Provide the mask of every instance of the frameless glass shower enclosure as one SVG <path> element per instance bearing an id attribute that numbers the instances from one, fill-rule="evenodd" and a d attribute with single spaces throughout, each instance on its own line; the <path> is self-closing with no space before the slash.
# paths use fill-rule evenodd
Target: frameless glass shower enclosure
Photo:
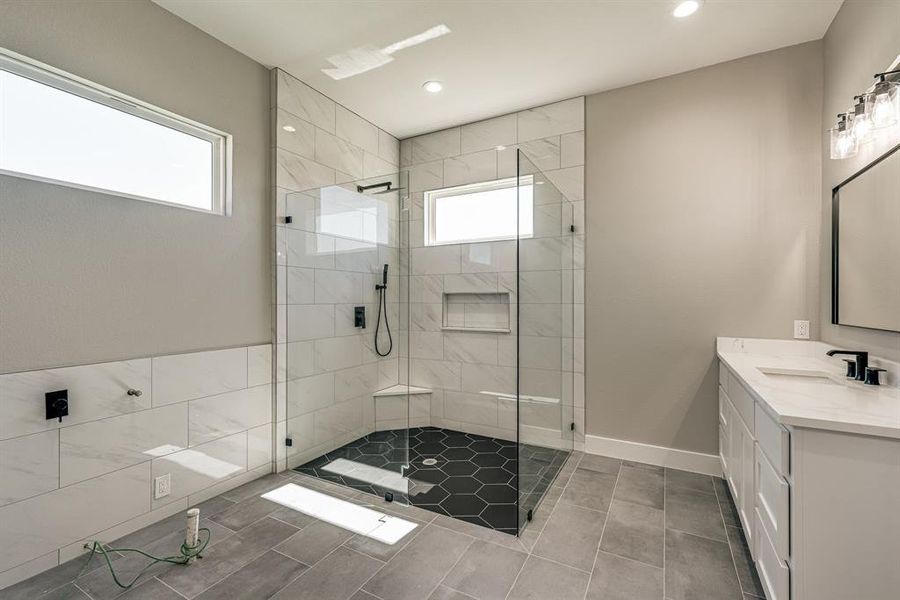
<path id="1" fill-rule="evenodd" d="M 307 475 L 516 535 L 526 525 L 573 447 L 573 205 L 518 149 L 505 151 L 506 176 L 486 181 L 447 181 L 414 165 L 393 176 L 329 186 L 288 195 L 286 205 L 287 319 L 287 430 L 292 442 L 287 464 Z"/>

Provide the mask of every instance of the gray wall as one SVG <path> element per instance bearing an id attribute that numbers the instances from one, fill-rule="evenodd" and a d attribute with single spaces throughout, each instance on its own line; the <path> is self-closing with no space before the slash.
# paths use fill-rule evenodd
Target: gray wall
<path id="1" fill-rule="evenodd" d="M 267 69 L 148 1 L 112 2 L 21 2 L 2 0 L 0 4 L 0 45 L 7 48 L 227 132 L 234 136 L 234 209 L 231 217 L 218 217 L 155 204 L 0 176 L 0 373 L 210 348 L 271 342 L 270 211 L 268 196 L 269 85 Z"/>
<path id="2" fill-rule="evenodd" d="M 886 70 L 900 52 L 900 1 L 846 0 L 831 25 L 824 38 L 824 71 L 823 130 L 833 125 L 837 113 L 846 111 L 854 95 L 868 88 L 873 83 L 872 74 Z M 889 140 L 887 135 L 861 146 L 860 151 L 855 157 L 838 161 L 828 159 L 826 138 L 823 142 L 821 285 L 821 339 L 837 346 L 865 349 L 876 355 L 900 361 L 900 334 L 843 326 L 831 325 L 831 192 L 832 188 L 898 143 L 900 139 Z"/>
<path id="3" fill-rule="evenodd" d="M 586 221 L 589 232 L 586 250 L 586 368 L 587 434 L 714 454 L 717 450 L 717 385 L 716 336 L 791 338 L 794 318 L 816 321 L 819 314 L 819 265 L 822 63 L 820 42 L 812 42 L 588 97 L 586 109 Z"/>

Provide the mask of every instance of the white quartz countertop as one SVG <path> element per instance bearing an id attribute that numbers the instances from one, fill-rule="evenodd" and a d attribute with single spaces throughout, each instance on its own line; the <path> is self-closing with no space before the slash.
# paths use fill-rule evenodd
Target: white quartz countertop
<path id="1" fill-rule="evenodd" d="M 783 425 L 861 434 L 900 439 L 900 388 L 893 385 L 869 386 L 846 378 L 842 361 L 825 356 L 825 352 L 832 347 L 818 342 L 792 342 L 771 340 L 772 344 L 766 344 L 767 340 L 740 340 L 733 338 L 719 338 L 718 356 L 763 405 L 765 409 Z M 828 379 L 793 376 L 785 377 L 764 373 L 773 370 L 817 371 L 828 375 Z M 896 379 L 896 364 L 876 360 L 872 361 L 890 369 L 891 373 L 882 373 L 892 384 Z"/>

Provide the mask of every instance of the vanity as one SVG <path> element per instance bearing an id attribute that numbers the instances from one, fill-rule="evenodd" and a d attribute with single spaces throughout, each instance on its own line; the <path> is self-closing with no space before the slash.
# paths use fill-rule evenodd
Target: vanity
<path id="1" fill-rule="evenodd" d="M 835 347 L 820 342 L 734 338 L 718 338 L 719 378 L 719 436 L 722 467 L 768 600 L 896 600 L 900 594 L 900 364 L 872 359 L 883 371 L 880 386 L 872 386 L 847 378 L 843 361 L 825 355 Z"/>

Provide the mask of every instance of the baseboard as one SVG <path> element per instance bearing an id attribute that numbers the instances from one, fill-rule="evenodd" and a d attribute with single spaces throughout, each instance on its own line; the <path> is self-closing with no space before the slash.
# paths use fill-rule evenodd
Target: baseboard
<path id="1" fill-rule="evenodd" d="M 719 456 L 646 444 L 591 435 L 585 435 L 585 453 L 595 454 L 650 464 L 721 477 L 722 470 Z"/>

